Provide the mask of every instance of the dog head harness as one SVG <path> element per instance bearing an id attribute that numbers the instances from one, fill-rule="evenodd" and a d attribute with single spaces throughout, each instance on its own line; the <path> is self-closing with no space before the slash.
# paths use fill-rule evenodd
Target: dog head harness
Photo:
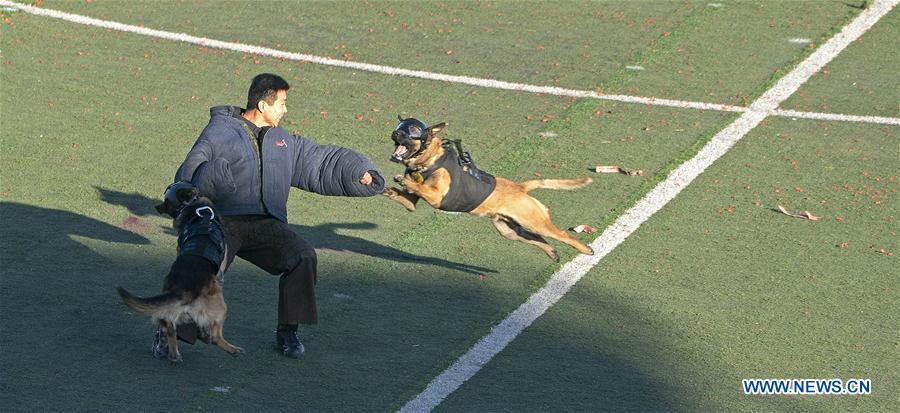
<path id="1" fill-rule="evenodd" d="M 406 159 L 417 157 L 427 149 L 428 145 L 428 135 L 427 131 L 428 127 L 425 123 L 413 118 L 404 119 L 398 115 L 399 124 L 395 128 L 391 136 L 394 141 L 399 144 L 408 139 L 419 141 L 420 145 L 419 149 L 414 153 L 405 158 Z M 402 162 L 402 159 L 390 158 L 394 162 Z"/>

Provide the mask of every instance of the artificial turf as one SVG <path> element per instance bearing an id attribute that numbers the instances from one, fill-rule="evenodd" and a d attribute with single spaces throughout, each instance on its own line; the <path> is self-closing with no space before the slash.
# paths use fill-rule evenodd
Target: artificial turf
<path id="1" fill-rule="evenodd" d="M 899 320 L 896 266 L 900 177 L 895 127 L 887 126 L 771 119 L 750 134 L 590 272 L 570 292 L 437 410 L 521 411 L 526 410 L 577 411 L 599 409 L 643 411 L 891 411 L 897 406 L 897 324 Z M 751 378 L 871 378 L 873 394 L 852 396 L 744 396 L 740 380 Z M 806 209 L 821 219 L 815 221 L 786 216 L 777 209 L 780 204 L 795 214 Z"/>
<path id="2" fill-rule="evenodd" d="M 174 255 L 175 238 L 152 207 L 208 117 L 209 106 L 242 103 L 249 78 L 260 72 L 282 73 L 292 84 L 286 128 L 322 142 L 352 147 L 373 159 L 387 178 L 402 170 L 387 161 L 396 114 L 450 124 L 445 137 L 463 140 L 482 169 L 514 179 L 593 176 L 594 184 L 573 192 L 535 191 L 560 227 L 586 223 L 603 228 L 735 115 L 534 95 L 352 71 L 228 52 L 2 11 L 0 85 L 2 151 L 0 189 L 1 329 L 4 333 L 0 403 L 6 410 L 247 410 L 378 411 L 398 408 L 533 292 L 558 268 L 535 248 L 501 239 L 484 219 L 438 214 L 425 205 L 412 214 L 384 198 L 345 199 L 294 192 L 289 201 L 290 223 L 320 251 L 319 325 L 300 330 L 309 352 L 300 362 L 285 359 L 273 350 L 276 280 L 239 259 L 225 278 L 230 313 L 225 334 L 249 353 L 235 360 L 205 345 L 184 348 L 185 365 L 174 367 L 149 357 L 150 322 L 121 306 L 112 288 L 121 284 L 138 293 L 154 293 Z M 847 366 L 858 365 L 878 383 L 897 379 L 877 366 L 897 360 L 884 326 L 897 319 L 890 305 L 897 292 L 880 277 L 896 252 L 896 174 L 896 128 L 770 119 L 651 222 L 605 261 L 506 352 L 443 405 L 446 410 L 695 409 L 837 409 L 857 407 L 852 400 L 739 398 L 740 374 L 850 374 Z M 781 41 L 799 30 L 818 40 L 859 11 L 841 3 L 786 3 L 781 6 L 726 2 L 720 9 L 703 2 L 677 3 L 365 3 L 255 3 L 284 31 L 261 33 L 262 22 L 246 22 L 246 4 L 44 1 L 43 6 L 151 27 L 298 51 L 402 67 L 554 85 L 740 104 L 810 51 Z M 786 311 L 812 311 L 802 333 L 788 320 L 757 308 L 772 301 Z M 772 201 L 824 215 L 828 221 L 804 222 L 772 212 Z M 599 163 L 645 170 L 645 176 L 599 175 L 589 170 Z M 843 275 L 872 264 L 866 283 L 847 289 Z M 775 344 L 805 349 L 791 359 L 752 347 Z M 827 289 L 814 290 L 792 268 L 807 268 Z M 887 409 L 891 403 L 877 391 L 862 408 Z M 856 302 L 887 307 L 885 312 L 856 316 Z M 884 287 L 886 296 L 867 296 L 867 285 Z M 874 195 L 885 195 L 879 209 L 864 203 Z M 855 169 L 870 162 L 873 182 Z M 743 39 L 742 32 L 761 34 L 762 44 Z M 837 330 L 829 317 L 853 320 Z M 875 331 L 873 342 L 858 337 L 865 330 Z M 624 68 L 636 61 L 646 67 L 639 72 Z M 832 210 L 842 199 L 854 208 Z M 763 318 L 774 331 L 752 324 Z M 573 21 L 574 11 L 594 17 Z M 566 259 L 575 254 L 557 242 Z M 893 84 L 884 74 L 874 84 Z M 688 77 L 666 77 L 681 69 Z M 812 304 L 800 309 L 797 296 Z"/>

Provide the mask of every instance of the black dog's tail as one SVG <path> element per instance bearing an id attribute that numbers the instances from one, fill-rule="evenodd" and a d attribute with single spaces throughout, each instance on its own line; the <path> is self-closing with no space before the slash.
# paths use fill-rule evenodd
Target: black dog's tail
<path id="1" fill-rule="evenodd" d="M 158 318 L 165 318 L 166 313 L 170 313 L 182 304 L 182 295 L 172 292 L 167 292 L 157 296 L 145 298 L 134 296 L 122 287 L 117 287 L 117 291 L 126 305 L 138 312 Z"/>

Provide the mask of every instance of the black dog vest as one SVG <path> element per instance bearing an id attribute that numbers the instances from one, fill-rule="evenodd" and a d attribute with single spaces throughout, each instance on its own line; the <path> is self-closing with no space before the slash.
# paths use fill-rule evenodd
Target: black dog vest
<path id="1" fill-rule="evenodd" d="M 468 212 L 476 208 L 492 193 L 496 186 L 496 177 L 480 170 L 470 161 L 463 161 L 450 141 L 443 144 L 444 153 L 428 170 L 419 172 L 426 181 L 432 173 L 441 168 L 446 169 L 449 173 L 451 180 L 450 186 L 447 193 L 442 200 L 439 209 L 454 212 Z"/>
<path id="2" fill-rule="evenodd" d="M 212 208 L 205 206 L 188 207 L 181 213 L 190 215 L 185 217 L 181 223 L 178 244 L 180 248 L 180 254 L 186 254 L 200 256 L 212 262 L 214 266 L 218 268 L 225 258 L 226 242 L 224 226 L 219 216 L 214 214 Z"/>

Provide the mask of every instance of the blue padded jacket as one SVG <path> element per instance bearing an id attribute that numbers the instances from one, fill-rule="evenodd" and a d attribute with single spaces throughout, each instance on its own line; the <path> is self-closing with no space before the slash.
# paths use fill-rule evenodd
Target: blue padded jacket
<path id="1" fill-rule="evenodd" d="M 236 115 L 242 114 L 243 109 L 231 106 L 218 106 L 210 109 L 211 118 L 176 173 L 175 180 L 190 180 L 203 195 L 211 199 L 222 215 L 270 215 L 287 223 L 286 205 L 290 186 L 323 195 L 338 196 L 372 196 L 384 192 L 384 180 L 371 160 L 352 150 L 332 145 L 319 145 L 313 140 L 291 134 L 280 127 L 270 128 L 262 136 L 263 142 L 260 146 Z M 363 185 L 359 181 L 367 170 L 374 180 L 370 185 Z"/>

